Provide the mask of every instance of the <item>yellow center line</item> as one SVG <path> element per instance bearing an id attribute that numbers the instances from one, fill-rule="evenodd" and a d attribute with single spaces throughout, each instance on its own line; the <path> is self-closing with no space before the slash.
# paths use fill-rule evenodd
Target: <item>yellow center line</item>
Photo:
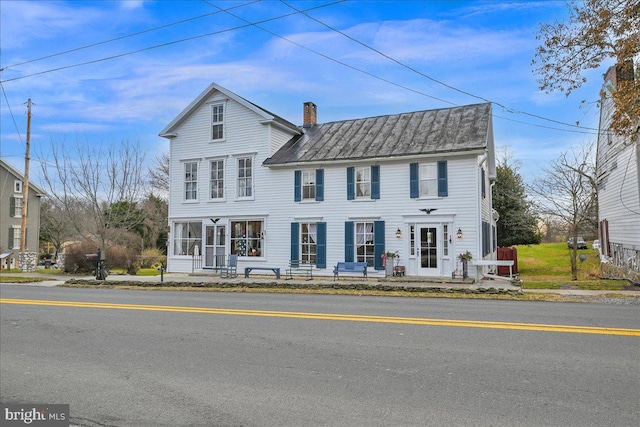
<path id="1" fill-rule="evenodd" d="M 400 317 L 302 312 L 249 310 L 221 308 L 145 305 L 106 303 L 17 299 L 0 298 L 0 304 L 36 305 L 66 307 L 93 308 L 133 310 L 175 312 L 268 317 L 349 321 L 383 323 L 462 327 L 497 329 L 505 329 L 573 333 L 632 336 L 640 337 L 640 329 L 543 324 L 504 322 L 470 320 L 440 319 Z"/>

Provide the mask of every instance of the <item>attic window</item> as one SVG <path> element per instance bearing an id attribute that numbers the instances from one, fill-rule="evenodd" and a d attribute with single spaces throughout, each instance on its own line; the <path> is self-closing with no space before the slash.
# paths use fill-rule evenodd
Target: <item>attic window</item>
<path id="1" fill-rule="evenodd" d="M 23 189 L 22 182 L 21 180 L 15 180 L 14 183 L 14 192 L 17 193 L 22 193 Z"/>
<path id="2" fill-rule="evenodd" d="M 211 140 L 220 140 L 224 138 L 224 104 L 211 105 L 211 115 L 212 129 Z"/>

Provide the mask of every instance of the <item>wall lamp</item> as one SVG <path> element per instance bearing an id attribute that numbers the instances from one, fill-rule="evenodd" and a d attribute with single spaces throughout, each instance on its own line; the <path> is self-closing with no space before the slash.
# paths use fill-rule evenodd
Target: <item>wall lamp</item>
<path id="1" fill-rule="evenodd" d="M 402 233 L 400 229 L 401 228 L 398 228 L 395 234 L 395 235 L 397 238 L 401 238 L 402 237 Z"/>
<path id="2" fill-rule="evenodd" d="M 463 233 L 461 229 L 459 228 L 457 231 L 457 238 L 461 239 L 463 237 Z"/>

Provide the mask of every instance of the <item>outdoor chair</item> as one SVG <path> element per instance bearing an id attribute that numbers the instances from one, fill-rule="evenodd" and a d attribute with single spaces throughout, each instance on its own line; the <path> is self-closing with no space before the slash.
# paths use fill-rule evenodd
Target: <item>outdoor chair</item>
<path id="1" fill-rule="evenodd" d="M 233 254 L 228 256 L 228 261 L 225 265 L 220 267 L 220 278 L 228 278 L 237 277 L 237 267 L 238 255 Z"/>

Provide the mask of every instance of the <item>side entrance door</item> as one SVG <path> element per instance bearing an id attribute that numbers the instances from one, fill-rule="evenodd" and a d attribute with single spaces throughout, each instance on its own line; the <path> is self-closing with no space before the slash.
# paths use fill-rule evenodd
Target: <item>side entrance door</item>
<path id="1" fill-rule="evenodd" d="M 203 268 L 210 269 L 218 269 L 225 264 L 226 249 L 225 245 L 226 237 L 226 229 L 225 225 L 209 225 L 205 227 L 204 263 Z"/>

